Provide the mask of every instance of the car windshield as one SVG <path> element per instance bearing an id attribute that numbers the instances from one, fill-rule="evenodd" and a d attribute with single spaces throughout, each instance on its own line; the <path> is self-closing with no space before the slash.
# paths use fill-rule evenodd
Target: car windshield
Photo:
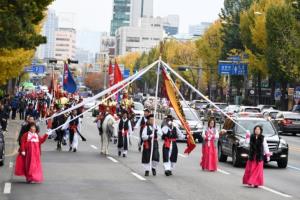
<path id="1" fill-rule="evenodd" d="M 228 112 L 232 112 L 237 111 L 240 109 L 236 106 L 229 106 L 224 109 Z"/>
<path id="2" fill-rule="evenodd" d="M 222 110 L 226 108 L 228 106 L 225 104 L 214 104 Z"/>
<path id="3" fill-rule="evenodd" d="M 260 112 L 258 108 L 247 108 L 246 107 L 245 112 L 249 112 L 258 113 Z"/>
<path id="4" fill-rule="evenodd" d="M 138 103 L 134 103 L 134 109 L 137 110 L 144 110 L 144 109 L 143 105 Z"/>
<path id="5" fill-rule="evenodd" d="M 189 110 L 184 110 L 184 115 L 185 113 L 186 120 L 191 121 L 196 121 L 199 120 L 195 117 L 197 116 L 196 112 Z M 175 109 L 171 109 L 171 115 L 177 120 L 179 120 L 174 110 Z"/>
<path id="6" fill-rule="evenodd" d="M 263 135 L 267 135 L 270 136 L 276 134 L 276 132 L 270 121 L 252 120 L 241 120 L 237 122 L 247 130 L 251 130 L 250 131 L 252 135 L 254 127 L 258 125 L 262 126 L 263 130 Z M 237 131 L 235 132 L 239 135 L 241 135 L 245 136 L 246 134 L 245 129 L 244 131 L 241 127 L 237 126 Z"/>

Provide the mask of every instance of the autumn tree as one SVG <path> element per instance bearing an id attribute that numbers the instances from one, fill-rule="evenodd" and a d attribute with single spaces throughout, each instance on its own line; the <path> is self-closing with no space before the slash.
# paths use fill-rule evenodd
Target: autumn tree
<path id="1" fill-rule="evenodd" d="M 102 89 L 103 89 L 104 82 L 104 78 L 103 73 L 97 72 L 89 72 L 85 75 L 84 80 L 84 82 L 87 87 L 94 91 L 96 91 Z"/>

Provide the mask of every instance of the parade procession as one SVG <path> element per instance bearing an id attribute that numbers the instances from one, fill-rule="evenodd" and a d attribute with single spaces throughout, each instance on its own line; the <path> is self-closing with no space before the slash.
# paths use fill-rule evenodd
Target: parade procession
<path id="1" fill-rule="evenodd" d="M 300 75 L 300 0 L 213 0 L 205 2 L 194 0 L 186 2 L 178 0 L 108 0 L 104 1 L 90 0 L 42 0 L 14 1 L 0 0 L 0 200 L 166 200 L 269 200 L 300 199 Z"/>

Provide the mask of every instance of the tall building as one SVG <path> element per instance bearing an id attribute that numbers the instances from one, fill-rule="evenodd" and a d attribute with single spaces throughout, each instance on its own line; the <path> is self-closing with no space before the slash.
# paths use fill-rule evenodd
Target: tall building
<path id="1" fill-rule="evenodd" d="M 131 3 L 131 18 L 130 25 L 133 26 L 138 26 L 140 18 L 147 17 L 153 17 L 153 0 L 132 0 Z"/>
<path id="2" fill-rule="evenodd" d="M 111 30 L 110 35 L 113 36 L 115 35 L 116 30 L 120 27 L 124 26 L 128 26 L 130 25 L 131 7 L 131 0 L 114 0 L 113 5 L 113 18 L 111 21 Z"/>
<path id="3" fill-rule="evenodd" d="M 139 26 L 122 27 L 117 30 L 116 35 L 116 55 L 123 55 L 129 52 L 148 52 L 154 47 L 158 45 L 160 41 L 162 41 L 165 34 L 163 27 L 162 20 L 161 18 L 142 18 Z"/>
<path id="4" fill-rule="evenodd" d="M 47 39 L 47 43 L 45 44 L 40 45 L 37 49 L 36 56 L 39 59 L 49 58 L 53 58 L 54 57 L 55 41 L 55 32 L 58 27 L 58 18 L 54 10 L 49 9 L 47 15 L 46 20 L 43 26 L 42 31 L 42 35 L 44 35 Z"/>
<path id="5" fill-rule="evenodd" d="M 55 35 L 55 53 L 54 57 L 59 60 L 65 60 L 69 58 L 74 60 L 76 55 L 76 30 L 73 28 L 58 28 Z"/>
<path id="6" fill-rule="evenodd" d="M 174 35 L 178 34 L 179 28 L 179 16 L 177 15 L 169 15 L 165 17 L 163 17 L 163 27 L 167 35 Z"/>
<path id="7" fill-rule="evenodd" d="M 115 37 L 109 35 L 109 34 L 105 32 L 101 34 L 100 47 L 100 52 L 97 56 L 96 62 L 101 64 L 102 65 L 109 64 L 109 60 L 115 57 L 115 48 L 116 46 Z"/>
<path id="8" fill-rule="evenodd" d="M 195 25 L 190 25 L 189 28 L 189 34 L 195 36 L 202 36 L 212 23 L 208 22 L 202 22 L 202 23 Z"/>

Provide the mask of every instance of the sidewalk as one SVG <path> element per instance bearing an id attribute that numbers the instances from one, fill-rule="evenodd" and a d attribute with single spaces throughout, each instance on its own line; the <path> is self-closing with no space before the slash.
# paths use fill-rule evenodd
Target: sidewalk
<path id="1" fill-rule="evenodd" d="M 5 184 L 6 183 L 10 182 L 13 172 L 14 167 L 15 157 L 17 153 L 18 147 L 17 139 L 18 135 L 21 125 L 22 121 L 20 120 L 9 120 L 7 129 L 8 131 L 5 135 L 5 156 L 6 154 L 5 161 L 5 165 L 1 167 L 0 168 L 0 200 L 4 200 L 8 199 L 7 195 L 3 194 L 4 190 Z"/>

